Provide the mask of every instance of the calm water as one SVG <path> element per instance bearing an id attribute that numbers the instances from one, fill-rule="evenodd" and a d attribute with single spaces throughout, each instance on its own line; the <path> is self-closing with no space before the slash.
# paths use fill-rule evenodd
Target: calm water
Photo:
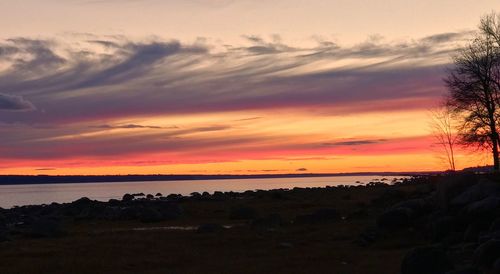
<path id="1" fill-rule="evenodd" d="M 392 179 L 403 178 L 403 176 L 332 176 L 330 177 L 279 178 L 255 179 L 202 180 L 184 181 L 128 182 L 100 183 L 43 184 L 35 185 L 12 185 L 0 186 L 0 207 L 7 208 L 17 205 L 47 204 L 54 202 L 60 203 L 73 201 L 85 196 L 91 199 L 106 201 L 110 199 L 119 199 L 126 193 L 139 193 L 152 194 L 161 193 L 165 196 L 172 193 L 177 194 L 188 195 L 193 192 L 200 192 L 229 191 L 242 192 L 248 190 L 266 190 L 283 188 L 306 187 L 320 187 L 342 185 L 356 185 L 358 181 L 362 183 L 366 183 L 384 178 L 388 179 L 389 183 Z"/>

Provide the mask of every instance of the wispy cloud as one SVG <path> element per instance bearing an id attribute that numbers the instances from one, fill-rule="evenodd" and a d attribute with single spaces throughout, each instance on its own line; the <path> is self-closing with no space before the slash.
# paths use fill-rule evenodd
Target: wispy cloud
<path id="1" fill-rule="evenodd" d="M 213 45 L 203 42 L 188 44 L 173 40 L 154 39 L 134 41 L 125 37 L 96 37 L 89 35 L 82 41 L 67 43 L 55 39 L 12 38 L 0 42 L 0 110 L 5 110 L 0 117 L 0 122 L 11 126 L 1 130 L 3 145 L 0 149 L 1 159 L 67 159 L 71 157 L 84 157 L 110 159 L 119 155 L 162 154 L 181 159 L 188 157 L 193 161 L 205 155 L 227 159 L 234 157 L 256 158 L 270 156 L 255 150 L 298 157 L 317 154 L 320 149 L 341 153 L 357 146 L 381 146 L 385 149 L 394 149 L 389 144 L 400 141 L 379 138 L 335 139 L 321 144 L 295 140 L 285 133 L 268 133 L 265 128 L 258 128 L 268 121 L 257 111 L 313 110 L 332 115 L 394 110 L 425 109 L 443 94 L 442 76 L 449 61 L 449 55 L 470 33 L 445 33 L 402 42 L 389 42 L 374 36 L 361 43 L 347 47 L 331 41 L 319 41 L 315 47 L 299 47 L 285 44 L 278 35 L 267 40 L 258 36 L 246 36 L 246 43 L 242 45 Z M 197 115 L 204 113 L 228 113 L 233 111 L 253 113 L 239 118 L 228 117 L 225 121 L 185 126 L 174 121 L 175 126 L 145 122 L 125 122 L 137 117 Z M 255 125 L 255 129 L 241 133 L 241 127 L 250 127 Z M 131 132 L 121 135 L 117 129 Z M 34 125 L 50 125 L 45 129 Z"/>

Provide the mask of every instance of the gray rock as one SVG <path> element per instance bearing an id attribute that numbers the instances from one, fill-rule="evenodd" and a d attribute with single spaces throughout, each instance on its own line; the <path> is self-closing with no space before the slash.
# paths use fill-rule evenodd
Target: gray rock
<path id="1" fill-rule="evenodd" d="M 252 226 L 257 227 L 274 228 L 279 227 L 285 224 L 285 223 L 281 215 L 277 214 L 271 214 L 265 217 L 255 219 L 252 223 Z"/>
<path id="2" fill-rule="evenodd" d="M 416 248 L 408 252 L 405 256 L 402 263 L 401 270 L 401 274 L 444 274 L 449 271 L 453 270 L 453 267 L 445 252 L 438 248 L 430 246 L 432 247 L 424 247 Z"/>
<path id="3" fill-rule="evenodd" d="M 295 223 L 302 224 L 319 224 L 333 222 L 338 221 L 342 218 L 341 217 L 337 210 L 332 208 L 322 208 L 324 209 L 319 209 L 310 214 L 300 215 L 295 218 Z"/>
<path id="4" fill-rule="evenodd" d="M 431 234 L 432 239 L 435 241 L 439 241 L 445 238 L 453 232 L 456 225 L 455 222 L 456 224 L 455 218 L 451 216 L 440 216 L 442 217 L 437 217 L 432 221 L 430 222 L 429 226 Z"/>
<path id="5" fill-rule="evenodd" d="M 135 195 L 129 194 L 128 193 L 126 194 L 122 197 L 122 201 L 125 202 L 129 202 L 133 200 L 134 200 L 135 197 L 133 196 Z"/>
<path id="6" fill-rule="evenodd" d="M 231 209 L 230 214 L 230 219 L 238 220 L 251 219 L 255 219 L 257 216 L 258 215 L 256 210 L 253 208 L 246 206 L 238 206 L 240 207 L 235 207 Z"/>
<path id="7" fill-rule="evenodd" d="M 292 243 L 286 242 L 281 242 L 280 244 L 279 242 L 279 246 L 278 244 L 279 248 L 287 249 L 292 248 L 293 248 L 294 245 Z"/>
<path id="8" fill-rule="evenodd" d="M 474 253 L 474 261 L 476 265 L 482 270 L 489 271 L 493 269 L 496 262 L 500 257 L 500 240 L 491 240 L 479 246 Z"/>
<path id="9" fill-rule="evenodd" d="M 467 189 L 462 193 L 453 199 L 452 198 L 451 205 L 454 206 L 464 206 L 472 203 L 478 201 L 482 200 L 488 197 L 496 197 L 500 196 L 500 185 L 499 183 L 486 180 L 481 180 L 480 182 L 472 186 Z"/>
<path id="10" fill-rule="evenodd" d="M 150 207 L 140 207 L 142 208 L 138 208 L 138 217 L 140 221 L 148 223 L 153 222 L 159 222 L 164 220 L 163 216 L 159 211 L 154 208 Z"/>
<path id="11" fill-rule="evenodd" d="M 412 213 L 411 209 L 405 208 L 392 208 L 387 210 L 383 213 L 377 218 L 377 225 L 382 228 L 391 229 L 401 228 L 408 227 L 411 223 L 411 217 Z"/>
<path id="12" fill-rule="evenodd" d="M 198 227 L 196 231 L 198 232 L 196 233 L 213 233 L 218 232 L 224 230 L 224 227 L 222 226 L 223 225 L 210 223 L 211 224 L 203 224 Z"/>
<path id="13" fill-rule="evenodd" d="M 184 213 L 183 209 L 179 204 L 171 202 L 161 202 L 158 206 L 158 210 L 161 214 L 163 219 L 167 220 L 171 220 L 180 218 Z"/>
<path id="14" fill-rule="evenodd" d="M 4 227 L 0 227 L 0 243 L 2 242 L 9 241 L 10 239 L 9 235 L 9 231 Z"/>
<path id="15" fill-rule="evenodd" d="M 481 274 L 481 272 L 477 269 L 472 267 L 468 267 L 466 268 L 465 268 L 448 272 L 445 273 L 447 274 Z"/>
<path id="16" fill-rule="evenodd" d="M 410 200 L 404 201 L 396 204 L 392 207 L 395 208 L 406 208 L 411 210 L 414 215 L 422 215 L 431 212 L 434 208 L 432 203 L 427 199 L 412 199 Z"/>
<path id="17" fill-rule="evenodd" d="M 474 202 L 470 204 L 466 207 L 466 212 L 468 216 L 475 218 L 480 218 L 485 217 L 492 218 L 496 215 L 493 214 L 500 208 L 500 197 L 488 197 L 481 200 Z"/>
<path id="18" fill-rule="evenodd" d="M 29 236 L 36 237 L 46 238 L 58 237 L 64 235 L 65 233 L 62 226 L 62 223 L 58 220 L 50 218 L 42 218 L 33 221 L 28 227 L 26 232 Z"/>

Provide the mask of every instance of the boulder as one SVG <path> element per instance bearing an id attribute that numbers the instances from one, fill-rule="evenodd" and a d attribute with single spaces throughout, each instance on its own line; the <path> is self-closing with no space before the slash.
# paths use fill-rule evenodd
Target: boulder
<path id="1" fill-rule="evenodd" d="M 477 183 L 477 178 L 470 174 L 459 174 L 457 175 L 450 175 L 440 179 L 436 185 L 436 191 L 434 196 L 438 206 L 443 210 L 447 211 L 453 199 L 462 193 L 469 188 Z"/>
<path id="2" fill-rule="evenodd" d="M 469 216 L 480 217 L 494 217 L 496 212 L 499 207 L 500 209 L 500 197 L 488 197 L 481 200 L 474 202 L 470 204 L 466 207 L 466 212 Z"/>
<path id="3" fill-rule="evenodd" d="M 0 243 L 3 242 L 8 241 L 10 239 L 9 236 L 9 232 L 6 227 L 0 227 Z"/>
<path id="4" fill-rule="evenodd" d="M 371 204 L 375 206 L 386 206 L 392 204 L 396 203 L 395 202 L 403 200 L 406 196 L 404 192 L 396 189 L 388 188 L 390 189 L 385 190 L 380 196 L 376 198 L 371 201 Z"/>
<path id="5" fill-rule="evenodd" d="M 133 200 L 134 200 L 134 196 L 131 194 L 127 194 L 129 193 L 125 194 L 122 198 L 122 201 L 125 202 L 129 202 Z"/>
<path id="6" fill-rule="evenodd" d="M 138 217 L 140 221 L 148 223 L 151 222 L 159 222 L 163 220 L 164 220 L 163 216 L 159 211 L 154 208 L 150 207 L 141 207 L 139 208 L 138 209 Z"/>
<path id="7" fill-rule="evenodd" d="M 490 232 L 499 231 L 500 231 L 500 218 L 498 218 L 494 220 L 491 224 L 490 229 L 489 227 Z"/>
<path id="8" fill-rule="evenodd" d="M 456 222 L 454 217 L 446 215 L 447 216 L 440 216 L 434 217 L 434 220 L 430 221 L 429 224 L 429 228 L 431 237 L 433 241 L 441 241 L 452 233 L 456 227 Z"/>
<path id="9" fill-rule="evenodd" d="M 310 214 L 298 215 L 295 219 L 295 223 L 302 224 L 316 224 L 327 223 L 337 221 L 341 219 L 341 217 L 337 210 L 332 208 L 322 208 L 324 209 L 319 209 Z"/>
<path id="10" fill-rule="evenodd" d="M 201 195 L 199 192 L 193 192 L 189 195 L 194 198 L 198 198 L 202 196 Z"/>
<path id="11" fill-rule="evenodd" d="M 62 227 L 62 223 L 59 220 L 51 218 L 42 218 L 35 220 L 30 224 L 29 224 L 27 229 L 26 234 L 33 237 L 47 238 L 58 237 L 64 235 L 65 233 Z"/>
<path id="12" fill-rule="evenodd" d="M 279 227 L 285 224 L 285 223 L 283 219 L 280 214 L 270 214 L 270 215 L 260 218 L 255 219 L 252 223 L 252 226 L 257 227 L 274 228 Z"/>
<path id="13" fill-rule="evenodd" d="M 184 213 L 184 211 L 182 207 L 178 204 L 174 202 L 160 202 L 158 206 L 158 210 L 161 214 L 163 219 L 168 220 L 176 219 L 181 217 Z"/>
<path id="14" fill-rule="evenodd" d="M 412 200 L 403 201 L 394 205 L 393 208 L 405 208 L 410 209 L 414 216 L 415 217 L 417 217 L 431 212 L 432 211 L 434 207 L 432 203 L 427 199 L 410 199 Z"/>
<path id="15" fill-rule="evenodd" d="M 256 210 L 253 208 L 246 206 L 239 206 L 231 209 L 230 214 L 230 219 L 236 220 L 255 219 L 258 215 Z"/>
<path id="16" fill-rule="evenodd" d="M 382 228 L 391 229 L 403 228 L 408 227 L 411 223 L 412 211 L 408 208 L 392 208 L 387 210 L 383 213 L 377 218 L 377 225 Z"/>
<path id="17" fill-rule="evenodd" d="M 500 197 L 500 183 L 494 182 L 487 180 L 481 180 L 480 182 L 468 188 L 463 192 L 459 195 L 452 199 L 451 204 L 453 206 L 464 206 L 484 199 L 488 197 Z"/>
<path id="18" fill-rule="evenodd" d="M 493 266 L 493 272 L 496 273 L 500 273 L 500 258 L 498 258 L 495 262 Z"/>
<path id="19" fill-rule="evenodd" d="M 136 219 L 139 215 L 138 209 L 135 207 L 125 207 L 121 209 L 119 213 L 119 219 L 124 220 L 131 220 Z"/>
<path id="20" fill-rule="evenodd" d="M 478 269 L 471 267 L 467 267 L 465 268 L 452 271 L 446 272 L 446 274 L 482 274 Z"/>
<path id="21" fill-rule="evenodd" d="M 477 267 L 484 271 L 492 271 L 496 262 L 500 257 L 500 240 L 489 240 L 489 241 L 479 246 L 474 253 L 474 262 Z"/>
<path id="22" fill-rule="evenodd" d="M 405 256 L 402 263 L 401 270 L 401 274 L 444 274 L 454 269 L 445 252 L 437 247 L 430 246 L 428 247 L 422 247 L 416 248 L 408 252 Z"/>
<path id="23" fill-rule="evenodd" d="M 67 216 L 71 216 L 73 217 L 81 215 L 84 211 L 88 211 L 91 206 L 92 208 L 92 206 L 94 202 L 88 198 L 84 197 L 66 205 L 64 209 L 64 211 Z"/>
<path id="24" fill-rule="evenodd" d="M 198 233 L 211 233 L 218 232 L 224 230 L 224 228 L 222 225 L 218 224 L 208 223 L 210 224 L 203 224 L 198 227 L 196 231 Z"/>

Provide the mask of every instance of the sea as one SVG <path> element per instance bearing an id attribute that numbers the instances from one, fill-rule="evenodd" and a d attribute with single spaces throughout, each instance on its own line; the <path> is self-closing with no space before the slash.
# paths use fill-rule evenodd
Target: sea
<path id="1" fill-rule="evenodd" d="M 362 185 L 372 182 L 385 182 L 389 183 L 406 178 L 405 176 L 385 176 L 365 175 L 363 176 L 337 176 L 286 178 L 268 178 L 200 180 L 160 181 L 151 181 L 92 183 L 69 183 L 45 184 L 0 185 L 0 208 L 10 208 L 16 206 L 48 204 L 53 203 L 65 203 L 74 201 L 82 197 L 87 197 L 93 200 L 106 201 L 113 199 L 121 199 L 125 193 L 142 193 L 155 195 L 159 193 L 165 196 L 172 194 L 189 195 L 194 192 L 207 192 L 212 193 L 216 191 L 229 192 L 242 192 L 250 190 L 292 189 L 296 187 L 305 188 L 345 185 Z"/>

